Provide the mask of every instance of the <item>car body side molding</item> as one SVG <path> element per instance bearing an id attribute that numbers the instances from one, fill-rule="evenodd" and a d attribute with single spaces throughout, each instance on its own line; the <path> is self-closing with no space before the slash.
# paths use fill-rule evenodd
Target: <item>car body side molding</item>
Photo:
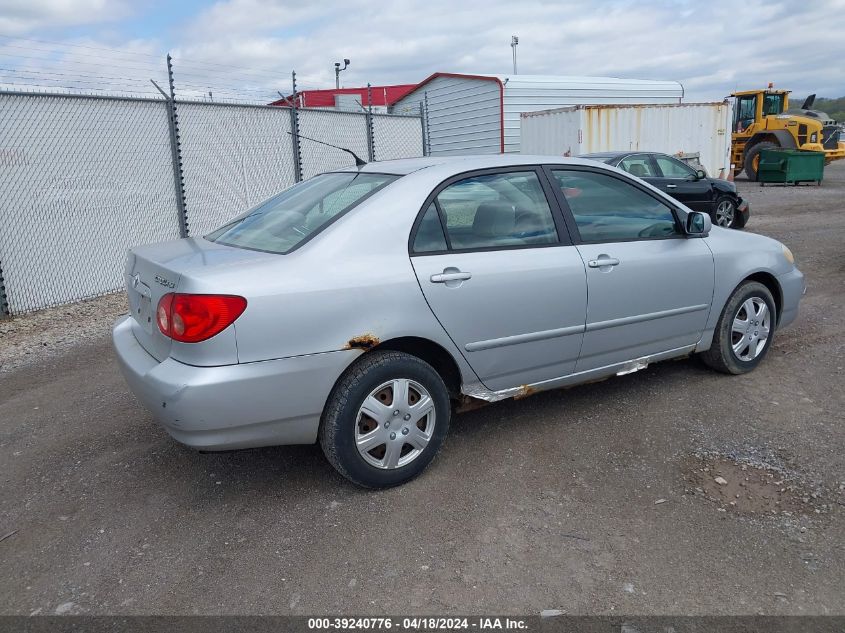
<path id="1" fill-rule="evenodd" d="M 585 331 L 585 325 L 578 325 L 566 327 L 527 333 L 469 343 L 465 344 L 465 350 L 469 352 L 479 351 L 512 345 L 549 339 L 572 335 L 581 333 Z"/>
<path id="2" fill-rule="evenodd" d="M 672 309 L 649 313 L 614 319 L 586 324 L 586 332 L 594 331 L 612 328 L 613 327 L 654 320 L 667 317 L 707 310 L 711 307 L 708 303 L 697 305 Z"/>

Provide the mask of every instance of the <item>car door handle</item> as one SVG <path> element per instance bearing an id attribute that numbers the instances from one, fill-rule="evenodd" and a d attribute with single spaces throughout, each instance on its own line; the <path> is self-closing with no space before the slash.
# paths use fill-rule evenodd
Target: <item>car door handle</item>
<path id="1" fill-rule="evenodd" d="M 472 274 L 468 272 L 456 271 L 458 272 L 446 272 L 439 274 L 434 274 L 430 276 L 430 281 L 433 283 L 444 283 L 452 281 L 462 281 L 471 279 Z"/>
<path id="2" fill-rule="evenodd" d="M 673 184 L 667 184 L 666 187 L 668 189 L 673 189 L 677 188 L 677 185 Z"/>
<path id="3" fill-rule="evenodd" d="M 616 258 L 603 257 L 598 259 L 588 261 L 588 266 L 592 268 L 599 268 L 607 266 L 616 266 L 620 264 L 620 260 Z"/>

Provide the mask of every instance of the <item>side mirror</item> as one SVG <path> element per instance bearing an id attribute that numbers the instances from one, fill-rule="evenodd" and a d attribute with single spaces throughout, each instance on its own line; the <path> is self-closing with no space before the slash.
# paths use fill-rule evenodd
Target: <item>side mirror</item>
<path id="1" fill-rule="evenodd" d="M 705 171 L 701 169 L 700 169 L 696 171 L 697 180 L 701 180 L 707 178 L 707 175 Z"/>
<path id="2" fill-rule="evenodd" d="M 688 235 L 704 237 L 707 236 L 712 228 L 712 222 L 710 217 L 707 213 L 693 211 L 688 214 L 686 220 L 686 232 Z"/>

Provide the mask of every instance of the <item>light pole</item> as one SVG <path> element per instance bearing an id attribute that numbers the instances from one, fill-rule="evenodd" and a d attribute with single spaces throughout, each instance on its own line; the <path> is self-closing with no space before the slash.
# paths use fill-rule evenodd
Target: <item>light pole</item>
<path id="1" fill-rule="evenodd" d="M 342 68 L 340 62 L 337 62 L 333 65 L 335 66 L 336 84 L 336 89 L 339 89 L 339 75 L 341 71 L 346 70 L 350 63 L 350 60 L 346 58 L 343 60 L 344 64 Z"/>
<path id="2" fill-rule="evenodd" d="M 519 43 L 518 35 L 513 35 L 511 39 L 511 43 L 510 45 L 512 49 L 513 61 L 513 73 L 518 75 L 517 69 L 516 48 Z"/>

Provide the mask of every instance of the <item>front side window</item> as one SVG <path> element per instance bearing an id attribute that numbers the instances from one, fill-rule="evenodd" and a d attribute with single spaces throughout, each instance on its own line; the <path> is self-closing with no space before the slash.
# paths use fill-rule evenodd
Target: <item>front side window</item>
<path id="1" fill-rule="evenodd" d="M 667 178 L 688 178 L 695 175 L 695 171 L 691 167 L 680 161 L 671 157 L 663 155 L 659 155 L 654 158 L 663 176 Z"/>
<path id="2" fill-rule="evenodd" d="M 502 247 L 515 247 L 558 243 L 558 237 L 550 208 L 536 172 L 526 171 L 474 176 L 451 184 L 438 194 L 436 201 L 440 208 L 451 248 L 455 250 Z"/>
<path id="3" fill-rule="evenodd" d="M 681 234 L 672 210 L 662 202 L 619 178 L 594 172 L 570 170 L 553 170 L 553 175 L 572 213 L 582 240 L 586 242 L 602 242 L 673 237 Z"/>
<path id="4" fill-rule="evenodd" d="M 350 172 L 324 174 L 300 183 L 267 200 L 206 236 L 208 240 L 231 246 L 283 254 L 289 252 L 301 243 L 317 233 L 332 220 L 353 207 L 365 198 L 398 178 L 394 175 Z"/>
<path id="5" fill-rule="evenodd" d="M 637 177 L 653 177 L 657 175 L 648 156 L 642 155 L 636 155 L 625 158 L 620 162 L 619 167 L 625 171 Z"/>

